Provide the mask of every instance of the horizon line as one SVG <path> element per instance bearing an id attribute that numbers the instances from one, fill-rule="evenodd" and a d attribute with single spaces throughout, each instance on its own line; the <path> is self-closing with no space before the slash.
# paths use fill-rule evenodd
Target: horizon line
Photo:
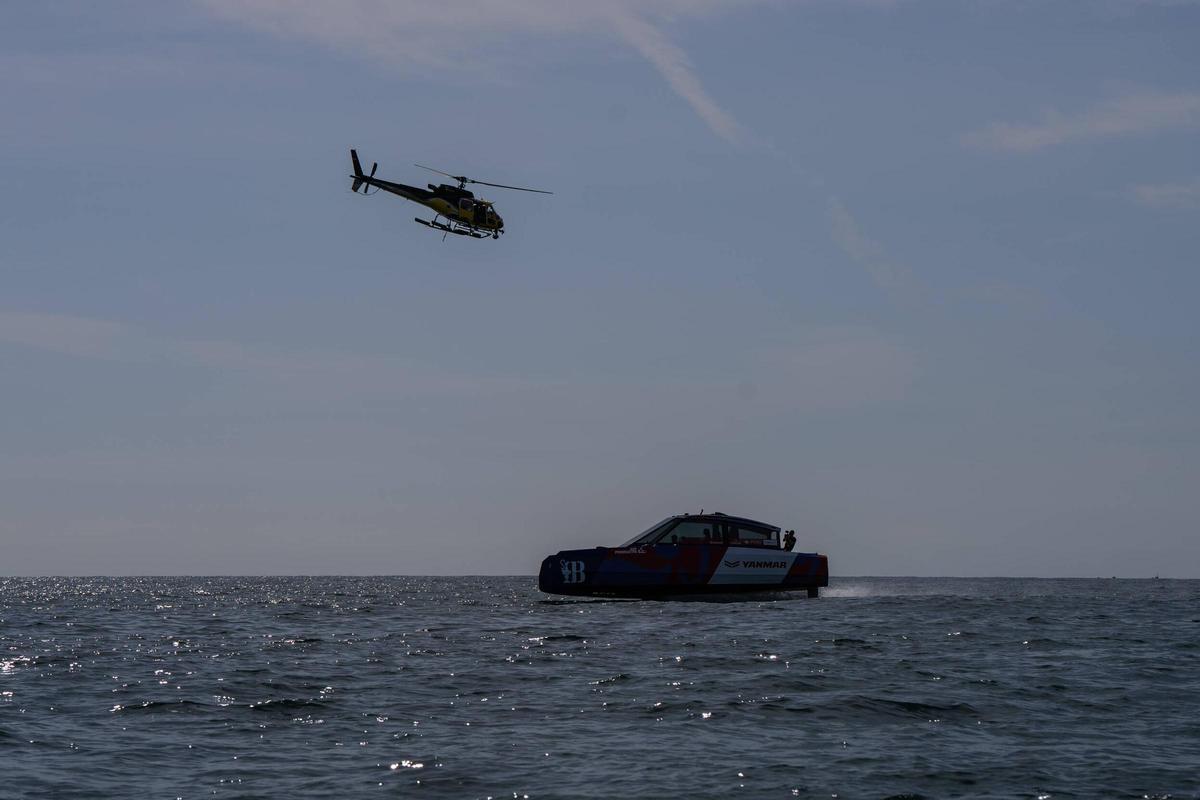
<path id="1" fill-rule="evenodd" d="M 0 575 L 0 580 L 21 579 L 79 578 L 96 579 L 157 578 L 313 578 L 317 577 L 338 578 L 517 578 L 537 580 L 537 574 L 495 574 L 473 573 L 458 574 L 442 573 L 431 574 L 397 573 L 222 573 L 201 574 L 179 573 L 80 574 L 47 574 L 22 574 Z M 1136 576 L 1102 575 L 1087 576 L 1075 575 L 1048 576 L 1010 575 L 829 575 L 830 579 L 844 580 L 881 579 L 898 580 L 902 579 L 981 580 L 1200 580 L 1200 576 L 1186 577 L 1151 575 Z"/>

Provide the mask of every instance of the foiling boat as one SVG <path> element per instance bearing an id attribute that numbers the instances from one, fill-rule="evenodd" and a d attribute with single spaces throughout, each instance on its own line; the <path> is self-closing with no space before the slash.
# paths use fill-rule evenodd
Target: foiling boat
<path id="1" fill-rule="evenodd" d="M 805 590 L 809 597 L 818 597 L 820 587 L 828 586 L 828 558 L 822 554 L 791 552 L 796 540 L 791 530 L 781 541 L 781 528 L 754 520 L 720 513 L 675 515 L 662 521 L 620 546 L 561 551 L 542 560 L 538 587 L 545 593 L 581 596 L 634 597 L 658 597 L 674 595 Z"/>

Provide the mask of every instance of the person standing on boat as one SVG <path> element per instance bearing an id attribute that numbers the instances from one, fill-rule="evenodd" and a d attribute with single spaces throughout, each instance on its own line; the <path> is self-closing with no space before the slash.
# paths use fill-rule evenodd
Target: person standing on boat
<path id="1" fill-rule="evenodd" d="M 783 543 L 783 551 L 791 552 L 796 542 L 796 538 L 794 529 L 786 531 Z"/>

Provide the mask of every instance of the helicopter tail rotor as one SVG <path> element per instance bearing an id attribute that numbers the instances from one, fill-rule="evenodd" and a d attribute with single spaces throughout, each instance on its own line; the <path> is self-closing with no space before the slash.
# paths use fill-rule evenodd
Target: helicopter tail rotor
<path id="1" fill-rule="evenodd" d="M 354 173 L 351 177 L 353 178 L 352 191 L 357 193 L 361 187 L 364 194 L 368 194 L 368 189 L 362 185 L 367 182 L 369 188 L 369 182 L 373 177 L 378 166 L 377 162 L 374 161 L 369 175 L 364 174 L 355 149 L 350 149 Z"/>

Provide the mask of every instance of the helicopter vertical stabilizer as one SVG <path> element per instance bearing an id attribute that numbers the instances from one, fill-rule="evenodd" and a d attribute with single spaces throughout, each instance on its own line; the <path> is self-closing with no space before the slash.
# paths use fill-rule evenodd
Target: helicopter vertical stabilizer
<path id="1" fill-rule="evenodd" d="M 354 180 L 352 186 L 352 191 L 358 192 L 364 181 L 360 180 L 364 177 L 356 151 L 353 149 L 350 150 L 354 172 Z"/>

